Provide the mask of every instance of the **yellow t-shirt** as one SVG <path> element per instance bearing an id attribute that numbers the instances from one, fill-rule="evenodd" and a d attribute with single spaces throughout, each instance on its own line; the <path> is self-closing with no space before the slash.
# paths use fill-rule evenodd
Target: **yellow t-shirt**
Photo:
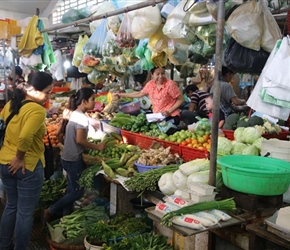
<path id="1" fill-rule="evenodd" d="M 42 140 L 45 134 L 46 128 L 44 121 L 45 121 L 46 113 L 45 109 L 40 105 L 34 102 L 29 102 L 24 105 L 20 110 L 18 114 L 13 117 L 10 121 L 6 129 L 4 144 L 0 151 L 0 164 L 6 164 L 10 163 L 12 159 L 16 156 L 17 149 L 21 151 L 26 152 L 25 157 L 25 168 L 28 170 L 33 171 L 38 161 L 41 160 L 43 166 L 45 165 L 44 154 L 44 144 Z M 0 116 L 5 122 L 10 113 L 10 102 L 5 105 L 1 113 Z"/>

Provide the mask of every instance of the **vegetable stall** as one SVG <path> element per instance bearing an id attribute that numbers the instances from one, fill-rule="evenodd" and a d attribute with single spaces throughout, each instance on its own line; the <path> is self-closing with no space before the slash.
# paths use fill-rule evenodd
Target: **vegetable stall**
<path id="1" fill-rule="evenodd" d="M 250 156 L 262 157 L 268 153 L 274 155 L 275 151 L 265 152 L 265 146 L 276 140 L 279 146 L 282 140 L 288 143 L 288 132 L 272 121 L 265 118 L 236 114 L 226 118 L 226 124 L 220 132 L 217 127 L 220 101 L 219 76 L 222 63 L 222 48 L 224 28 L 224 1 L 219 1 L 218 9 L 215 60 L 215 90 L 214 101 L 215 105 L 212 123 L 206 118 L 200 119 L 193 129 L 180 130 L 170 135 L 159 129 L 158 123 L 148 122 L 146 113 L 134 114 L 127 114 L 118 108 L 120 104 L 112 98 L 112 93 L 108 94 L 105 101 L 96 95 L 97 102 L 107 102 L 100 111 L 90 113 L 91 117 L 106 118 L 100 120 L 100 127 L 103 136 L 91 140 L 103 141 L 109 147 L 103 152 L 91 151 L 85 152 L 84 157 L 88 166 L 81 178 L 81 185 L 91 191 L 94 187 L 94 178 L 101 175 L 110 186 L 110 216 L 122 210 L 128 210 L 130 205 L 130 198 L 138 196 L 142 210 L 144 197 L 151 202 L 152 206 L 145 209 L 149 218 L 153 220 L 157 232 L 165 234 L 177 250 L 183 239 L 196 240 L 201 234 L 205 237 L 204 242 L 208 242 L 207 235 L 201 233 L 210 231 L 210 237 L 220 236 L 228 239 L 225 235 L 231 231 L 235 234 L 243 223 L 248 224 L 253 224 L 264 219 L 282 206 L 283 194 L 289 186 L 289 162 L 283 161 L 281 168 L 271 175 L 283 173 L 286 177 L 283 189 L 274 195 L 265 195 L 261 198 L 259 193 L 237 190 L 225 181 L 226 169 L 232 168 L 239 172 L 240 168 L 235 169 L 235 162 L 231 162 L 227 165 L 222 161 L 229 155 L 239 155 L 241 163 Z M 118 56 L 117 61 L 106 64 L 109 60 L 107 56 L 101 63 L 84 55 L 85 59 L 80 66 L 96 81 L 105 77 L 104 71 L 115 72 L 116 75 L 123 76 L 126 65 L 124 57 L 114 54 L 111 58 Z M 105 232 L 107 226 L 114 222 L 113 218 L 103 218 L 98 221 L 92 221 L 92 230 L 83 227 L 82 223 L 76 224 L 76 231 L 84 237 L 91 231 L 98 232 Z M 160 241 L 160 249 L 167 249 L 164 238 L 160 239 L 155 235 L 140 234 L 140 228 L 138 228 L 139 238 L 136 242 L 148 242 L 146 237 L 151 237 L 150 241 Z M 102 241 L 105 250 L 111 243 L 113 249 L 114 242 L 107 240 L 121 235 L 114 235 L 111 231 L 110 236 L 104 234 Z M 262 168 L 254 169 L 250 168 L 245 169 L 250 173 L 260 171 L 259 174 L 269 175 L 269 171 Z M 125 243 L 132 237 L 123 237 L 118 243 L 120 248 L 135 242 Z M 52 123 L 57 122 L 58 116 L 53 116 L 51 121 L 51 136 L 56 128 Z M 119 14 L 125 11 L 120 9 L 106 14 L 107 17 Z M 66 229 L 61 220 L 52 230 Z M 127 63 L 136 60 L 127 49 Z M 93 18 L 82 20 L 79 23 L 101 19 L 103 14 Z M 74 233 L 66 233 L 67 239 L 75 237 Z M 278 159 L 268 166 L 276 168 Z M 145 2 L 137 6 L 141 8 L 150 5 Z M 82 214 L 74 219 L 90 217 Z M 113 63 L 118 61 L 118 67 L 112 68 Z M 126 236 L 136 232 L 122 232 Z M 139 100 L 122 100 L 131 103 Z M 62 28 L 70 25 L 63 25 L 55 28 Z M 158 65 L 163 61 L 155 59 Z M 130 11 L 132 7 L 127 7 L 126 11 Z M 247 183 L 239 183 L 242 187 Z M 282 148 L 290 147 L 283 144 Z M 151 47 L 149 42 L 145 47 Z M 130 42 L 126 46 L 132 47 Z M 180 241 L 173 238 L 180 237 Z M 160 1 L 154 1 L 155 5 Z"/>

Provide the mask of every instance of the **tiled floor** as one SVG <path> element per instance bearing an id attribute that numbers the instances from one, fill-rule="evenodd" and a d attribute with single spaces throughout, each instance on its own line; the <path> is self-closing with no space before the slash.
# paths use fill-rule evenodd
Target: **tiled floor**
<path id="1" fill-rule="evenodd" d="M 29 246 L 28 250 L 50 250 L 51 248 L 50 249 L 49 245 L 46 240 L 46 236 L 45 229 L 44 231 L 41 224 L 41 220 L 39 216 L 35 216 L 35 219 L 33 228 L 32 232 Z M 2 211 L 3 213 L 4 206 L 2 202 L 0 202 L 0 214 L 2 217 Z"/>

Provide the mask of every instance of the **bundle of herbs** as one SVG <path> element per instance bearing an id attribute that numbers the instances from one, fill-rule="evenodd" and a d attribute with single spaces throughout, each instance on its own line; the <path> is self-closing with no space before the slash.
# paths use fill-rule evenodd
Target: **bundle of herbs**
<path id="1" fill-rule="evenodd" d="M 122 238 L 132 236 L 136 234 L 139 234 L 145 231 L 148 227 L 146 223 L 144 218 L 140 217 L 135 217 L 135 215 L 131 213 L 120 213 L 113 218 L 109 221 L 99 221 L 95 223 L 88 226 L 87 231 L 87 241 L 92 244 L 96 244 L 112 242 L 116 242 Z"/>

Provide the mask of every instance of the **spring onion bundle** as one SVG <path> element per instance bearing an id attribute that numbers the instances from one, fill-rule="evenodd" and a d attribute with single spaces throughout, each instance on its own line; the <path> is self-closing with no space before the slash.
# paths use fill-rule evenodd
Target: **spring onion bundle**
<path id="1" fill-rule="evenodd" d="M 141 193 L 145 191 L 153 191 L 157 190 L 158 186 L 158 182 L 162 175 L 169 172 L 174 172 L 179 169 L 178 168 L 179 166 L 175 164 L 171 164 L 173 165 L 170 165 L 154 169 L 144 172 L 133 175 L 130 179 L 126 180 L 124 183 L 129 190 L 132 191 L 136 191 Z"/>
<path id="2" fill-rule="evenodd" d="M 214 209 L 232 211 L 236 209 L 236 205 L 233 199 L 235 198 L 230 198 L 224 200 L 218 201 L 202 202 L 187 206 L 174 211 L 168 213 L 163 216 L 161 220 L 161 225 L 166 226 L 168 227 L 172 225 L 172 221 L 175 216 L 179 216 L 187 214 L 191 214 L 202 211 Z"/>

